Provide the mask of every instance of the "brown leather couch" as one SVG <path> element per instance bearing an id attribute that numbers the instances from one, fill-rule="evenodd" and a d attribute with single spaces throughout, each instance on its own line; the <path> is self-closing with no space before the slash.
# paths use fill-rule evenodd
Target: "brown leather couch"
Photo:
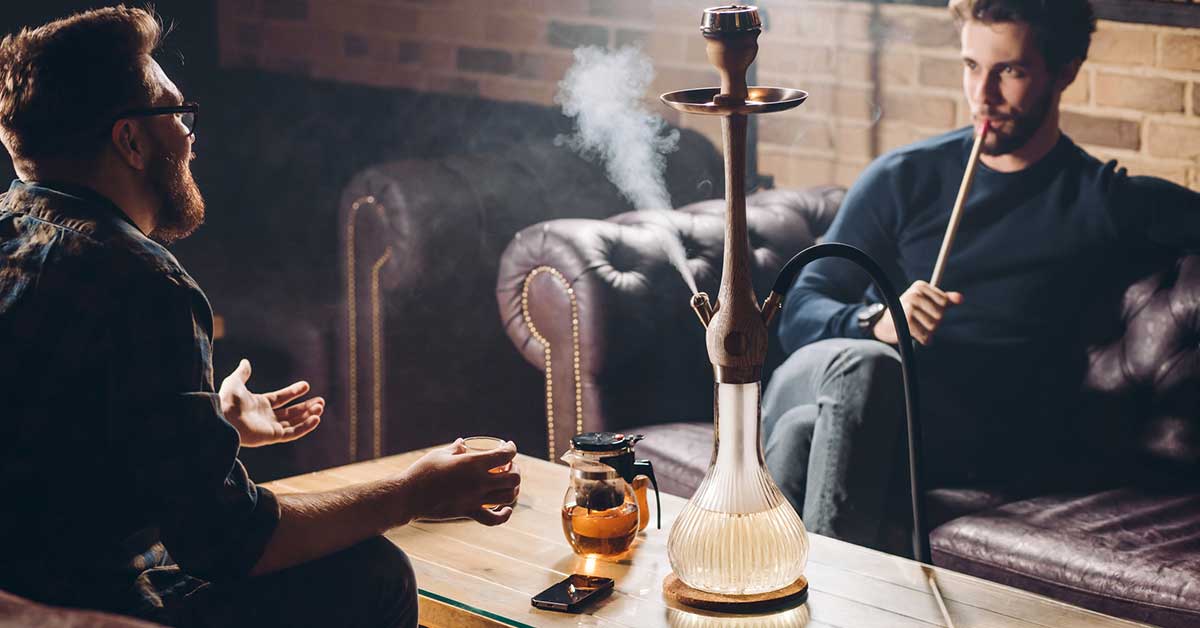
<path id="1" fill-rule="evenodd" d="M 539 378 L 513 349 L 495 315 L 493 289 L 501 253 L 518 230 L 546 219 L 603 218 L 630 208 L 599 163 L 583 158 L 553 139 L 535 139 L 477 152 L 382 163 L 359 172 L 343 190 L 338 231 L 341 279 L 347 304 L 338 323 L 337 370 L 346 391 L 340 429 L 347 430 L 340 461 L 365 459 L 449 441 L 458 436 L 485 433 L 516 441 L 524 453 L 545 456 L 544 424 L 532 420 L 542 406 Z M 680 149 L 667 158 L 665 177 L 672 198 L 687 202 L 707 198 L 722 187 L 722 160 L 713 145 L 696 131 L 681 130 Z M 543 112 L 542 123 L 562 116 Z"/>
<path id="2" fill-rule="evenodd" d="M 1080 330 L 1087 361 L 1082 404 L 1071 425 L 1083 457 L 1115 470 L 1122 480 L 1089 490 L 1016 498 L 990 487 L 933 487 L 926 495 L 934 563 L 1110 614 L 1166 626 L 1200 626 L 1200 255 L 1131 262 L 1127 276 L 1112 278 L 1109 291 L 1098 296 Z M 663 491 L 691 496 L 708 468 L 712 447 L 711 372 L 704 353 L 703 331 L 688 306 L 688 291 L 667 262 L 646 215 L 633 211 L 602 220 L 556 220 L 520 231 L 502 256 L 496 294 L 510 339 L 544 376 L 551 457 L 562 454 L 574 432 L 600 430 L 644 432 L 638 453 L 652 459 Z M 756 293 L 763 297 L 781 265 L 793 254 L 814 243 L 829 224 L 845 191 L 829 187 L 806 190 L 762 192 L 747 199 Z M 667 217 L 681 231 L 701 289 L 716 294 L 723 234 L 723 202 L 709 201 L 683 207 Z M 765 377 L 784 355 L 775 343 Z"/>
<path id="3" fill-rule="evenodd" d="M 48 606 L 0 590 L 0 628 L 153 628 L 160 625 L 130 618 L 101 612 Z"/>

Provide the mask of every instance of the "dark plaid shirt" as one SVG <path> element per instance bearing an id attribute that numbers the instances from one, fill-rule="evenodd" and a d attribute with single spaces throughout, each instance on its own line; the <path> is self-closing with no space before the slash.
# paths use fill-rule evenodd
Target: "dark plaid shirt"
<path id="1" fill-rule="evenodd" d="M 279 518 L 278 505 L 270 491 L 256 487 L 237 458 L 240 443 L 235 429 L 224 419 L 214 387 L 211 360 L 212 313 L 207 298 L 170 252 L 144 235 L 112 202 L 85 188 L 15 181 L 0 201 L 0 501 L 0 588 L 50 603 L 151 614 L 166 589 L 195 588 L 201 581 L 241 577 L 256 563 Z"/>

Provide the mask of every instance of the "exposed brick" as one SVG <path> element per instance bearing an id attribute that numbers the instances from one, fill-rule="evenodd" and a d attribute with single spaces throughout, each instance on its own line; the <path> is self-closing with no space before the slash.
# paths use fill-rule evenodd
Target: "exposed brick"
<path id="1" fill-rule="evenodd" d="M 840 156 L 863 157 L 872 157 L 873 129 L 876 125 L 870 124 L 864 124 L 855 125 L 842 123 L 835 127 L 834 146 L 836 153 Z"/>
<path id="2" fill-rule="evenodd" d="M 879 78 L 883 83 L 893 85 L 911 85 L 915 83 L 917 74 L 917 58 L 913 53 L 885 48 L 878 54 L 878 70 Z M 836 76 L 841 80 L 868 82 L 874 81 L 872 65 L 872 52 L 868 50 L 850 49 L 841 49 L 834 52 Z"/>
<path id="3" fill-rule="evenodd" d="M 1192 83 L 1191 86 L 1193 98 L 1192 101 L 1192 115 L 1200 117 L 1200 83 Z"/>
<path id="4" fill-rule="evenodd" d="M 1101 72 L 1096 75 L 1096 87 L 1095 100 L 1098 105 L 1128 108 L 1149 112 L 1184 112 L 1184 82 L 1168 79 L 1130 76 Z"/>
<path id="5" fill-rule="evenodd" d="M 707 49 L 706 40 L 701 37 L 689 37 L 682 41 L 683 45 L 683 61 L 691 65 L 704 66 L 709 65 L 707 54 Z M 756 59 L 755 65 L 761 69 L 762 59 Z"/>
<path id="6" fill-rule="evenodd" d="M 919 84 L 935 87 L 962 89 L 963 65 L 962 60 L 930 57 L 924 57 L 920 60 L 919 69 Z"/>
<path id="7" fill-rule="evenodd" d="M 260 48 L 263 40 L 263 30 L 261 24 L 253 23 L 242 23 L 237 25 L 234 36 L 235 45 L 240 48 L 248 50 L 256 50 Z"/>
<path id="8" fill-rule="evenodd" d="M 569 54 L 547 54 L 523 52 L 517 55 L 515 74 L 520 78 L 536 79 L 558 81 L 562 79 L 575 60 Z"/>
<path id="9" fill-rule="evenodd" d="M 367 32 L 377 34 L 414 34 L 418 32 L 419 26 L 418 17 L 411 8 L 379 5 L 365 5 L 343 1 L 321 0 L 311 4 L 309 23 L 330 30 L 342 30 L 356 32 Z"/>
<path id="10" fill-rule="evenodd" d="M 459 70 L 503 75 L 512 74 L 515 68 L 515 63 L 512 53 L 503 50 L 462 47 L 458 49 L 456 65 Z"/>
<path id="11" fill-rule="evenodd" d="M 411 41 L 401 41 L 397 43 L 396 49 L 397 53 L 395 59 L 401 63 L 413 63 L 421 60 L 423 51 L 422 46 L 419 42 Z"/>
<path id="12" fill-rule="evenodd" d="M 421 49 L 421 64 L 427 69 L 434 71 L 454 71 L 457 66 L 457 47 L 450 44 L 438 42 L 423 42 Z"/>
<path id="13" fill-rule="evenodd" d="M 883 123 L 878 126 L 879 146 L 881 153 L 893 150 L 913 143 L 925 138 L 926 134 L 916 129 L 911 125 L 900 123 Z"/>
<path id="14" fill-rule="evenodd" d="M 1130 175 L 1159 177 L 1183 185 L 1187 185 L 1188 177 L 1188 169 L 1187 164 L 1161 160 L 1108 156 L 1102 151 L 1092 150 L 1092 154 L 1103 161 L 1114 159 L 1118 160 L 1118 165 L 1127 169 Z"/>
<path id="15" fill-rule="evenodd" d="M 521 14 L 490 13 L 485 22 L 485 32 L 486 40 L 490 43 L 526 47 L 538 46 L 544 44 L 546 28 L 545 20 L 533 16 Z"/>
<path id="16" fill-rule="evenodd" d="M 831 9 L 819 8 L 808 9 L 803 10 L 775 11 L 772 17 L 772 31 L 786 37 L 798 37 L 806 41 L 825 42 L 834 40 L 838 26 L 838 13 Z"/>
<path id="17" fill-rule="evenodd" d="M 1133 150 L 1140 150 L 1140 126 L 1138 122 L 1124 119 L 1096 116 L 1067 111 L 1061 113 L 1060 125 L 1064 132 L 1078 143 Z"/>
<path id="18" fill-rule="evenodd" d="M 1161 62 L 1162 67 L 1173 69 L 1200 71 L 1200 35 L 1167 33 L 1163 35 L 1163 52 Z"/>
<path id="19" fill-rule="evenodd" d="M 256 0 L 218 0 L 218 15 L 223 17 L 228 16 L 236 16 L 246 18 L 257 17 L 259 8 Z"/>
<path id="20" fill-rule="evenodd" d="M 574 48 L 587 45 L 604 47 L 608 44 L 608 28 L 589 24 L 582 24 L 563 22 L 554 20 L 547 25 L 547 39 L 551 46 L 563 48 Z"/>
<path id="21" fill-rule="evenodd" d="M 834 177 L 834 162 L 832 157 L 820 157 L 796 154 L 782 149 L 768 149 L 764 147 L 760 150 L 759 163 L 760 172 L 775 176 L 777 186 L 797 188 L 830 183 Z"/>
<path id="22" fill-rule="evenodd" d="M 589 7 L 589 0 L 527 0 L 526 10 L 531 13 L 539 15 L 563 15 L 578 16 L 587 14 Z M 491 3 L 495 0 L 487 0 Z"/>
<path id="23" fill-rule="evenodd" d="M 312 64 L 311 60 L 292 57 L 267 55 L 257 60 L 256 67 L 271 72 L 302 76 L 311 76 Z"/>
<path id="24" fill-rule="evenodd" d="M 889 121 L 906 121 L 921 126 L 933 128 L 951 128 L 956 122 L 956 100 L 946 97 L 907 93 L 886 93 L 883 98 L 882 114 Z"/>
<path id="25" fill-rule="evenodd" d="M 425 37 L 473 43 L 483 41 L 486 37 L 486 25 L 488 14 L 481 11 L 443 10 L 426 10 L 419 13 L 417 22 L 420 34 Z"/>
<path id="26" fill-rule="evenodd" d="M 642 0 L 588 0 L 588 14 L 598 17 L 619 18 L 636 17 L 644 15 L 646 3 Z"/>
<path id="27" fill-rule="evenodd" d="M 770 55 L 761 57 L 757 62 L 759 72 L 780 73 L 793 77 L 791 82 L 803 81 L 809 76 L 817 74 L 822 75 L 831 75 L 833 68 L 831 57 L 832 51 L 824 47 L 810 46 L 791 44 L 773 45 Z"/>
<path id="28" fill-rule="evenodd" d="M 1167 123 L 1151 120 L 1149 124 L 1148 137 L 1148 148 L 1151 155 L 1157 157 L 1185 159 L 1200 159 L 1200 126 L 1187 126 Z"/>
<path id="29" fill-rule="evenodd" d="M 1065 104 L 1085 104 L 1089 102 L 1090 92 L 1091 75 L 1089 70 L 1085 69 L 1080 71 L 1073 83 L 1063 92 L 1061 102 Z"/>
<path id="30" fill-rule="evenodd" d="M 1156 42 L 1156 34 L 1152 31 L 1117 27 L 1104 23 L 1095 34 L 1088 55 L 1089 60 L 1096 62 L 1132 65 L 1153 65 L 1155 60 Z"/>
<path id="31" fill-rule="evenodd" d="M 433 75 L 428 78 L 428 89 L 435 92 L 467 95 L 476 96 L 479 94 L 479 85 L 478 81 L 457 76 L 437 75 Z"/>
<path id="32" fill-rule="evenodd" d="M 332 33 L 314 30 L 303 25 L 278 22 L 263 25 L 261 51 L 270 56 L 289 58 L 317 58 L 322 55 L 340 56 L 341 40 Z"/>
<path id="33" fill-rule="evenodd" d="M 834 138 L 832 126 L 828 121 L 817 121 L 787 114 L 758 116 L 759 132 L 759 141 L 774 145 L 814 151 L 830 151 L 834 149 Z"/>
<path id="34" fill-rule="evenodd" d="M 307 20 L 309 13 L 309 5 L 308 0 L 262 0 L 262 15 L 267 18 L 271 19 L 288 20 Z"/>
<path id="35" fill-rule="evenodd" d="M 614 39 L 614 45 L 618 48 L 631 45 L 639 46 L 644 49 L 649 39 L 650 32 L 644 30 L 622 28 L 615 30 Z"/>
<path id="36" fill-rule="evenodd" d="M 876 120 L 880 114 L 880 108 L 870 89 L 840 86 L 834 89 L 832 101 L 832 110 L 841 118 L 863 120 Z"/>
<path id="37" fill-rule="evenodd" d="M 344 54 L 348 57 L 365 57 L 370 51 L 370 46 L 367 38 L 357 34 L 352 33 L 348 33 L 343 36 L 343 46 Z"/>
<path id="38" fill-rule="evenodd" d="M 502 101 L 511 101 L 524 102 L 548 106 L 554 105 L 554 95 L 557 89 L 556 84 L 549 82 L 521 80 L 504 77 L 486 77 L 479 80 L 479 95 L 486 99 Z"/>
<path id="39" fill-rule="evenodd" d="M 867 42 L 871 40 L 872 18 L 868 12 L 855 10 L 854 5 L 845 5 L 845 8 L 839 9 L 836 18 L 836 34 L 839 41 Z"/>
<path id="40" fill-rule="evenodd" d="M 904 42 L 925 47 L 957 47 L 959 43 L 959 32 L 950 18 L 940 16 L 936 17 L 922 14 L 905 13 L 900 15 L 890 15 L 882 23 L 884 37 L 890 42 Z"/>

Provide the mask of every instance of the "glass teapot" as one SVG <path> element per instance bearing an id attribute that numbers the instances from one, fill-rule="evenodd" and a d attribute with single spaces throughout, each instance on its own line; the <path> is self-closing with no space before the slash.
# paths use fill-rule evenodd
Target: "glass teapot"
<path id="1" fill-rule="evenodd" d="M 649 460 L 635 460 L 633 447 L 644 436 L 605 432 L 581 433 L 572 438 L 572 448 L 560 458 L 570 466 L 570 482 L 565 494 L 561 511 L 564 534 L 575 552 L 586 557 L 616 558 L 627 552 L 638 532 L 648 525 L 649 515 L 646 493 L 647 485 L 653 485 L 657 502 L 658 526 L 661 530 L 661 504 L 653 468 Z"/>

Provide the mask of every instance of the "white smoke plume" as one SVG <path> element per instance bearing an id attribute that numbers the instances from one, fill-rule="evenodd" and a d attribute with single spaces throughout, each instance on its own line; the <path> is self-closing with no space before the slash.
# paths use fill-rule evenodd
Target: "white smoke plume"
<path id="1" fill-rule="evenodd" d="M 587 45 L 574 50 L 575 62 L 560 82 L 555 101 L 562 106 L 564 114 L 575 119 L 575 133 L 570 136 L 559 136 L 556 140 L 588 158 L 600 158 L 612 183 L 638 209 L 667 210 L 673 208 L 665 182 L 666 155 L 678 149 L 679 131 L 668 130 L 663 118 L 648 112 L 642 98 L 654 77 L 653 65 L 638 47 L 628 46 L 612 51 Z M 649 214 L 644 224 L 664 231 L 662 245 L 672 264 L 680 273 L 692 292 L 697 289 L 678 230 L 667 220 L 653 220 Z"/>
<path id="2" fill-rule="evenodd" d="M 558 140 L 585 156 L 602 158 L 611 181 L 636 208 L 671 209 L 671 204 L 664 177 L 666 162 L 665 155 L 678 149 L 679 134 L 676 129 L 665 133 L 666 125 L 662 118 L 649 112 L 641 101 L 654 76 L 652 63 L 637 47 L 627 46 L 611 52 L 599 47 L 587 46 L 574 50 L 575 63 L 560 82 L 555 101 L 562 106 L 564 114 L 575 119 L 576 131 L 572 136 L 560 136 Z"/>

